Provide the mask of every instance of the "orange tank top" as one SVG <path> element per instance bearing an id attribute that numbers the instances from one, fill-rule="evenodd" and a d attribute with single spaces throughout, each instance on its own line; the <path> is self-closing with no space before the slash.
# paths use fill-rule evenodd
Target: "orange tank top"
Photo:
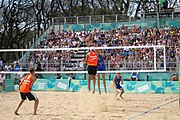
<path id="1" fill-rule="evenodd" d="M 90 52 L 88 59 L 88 65 L 91 66 L 97 66 L 98 61 L 98 57 L 96 53 L 97 52 Z"/>
<path id="2" fill-rule="evenodd" d="M 25 93 L 31 92 L 30 91 L 30 87 L 32 83 L 32 79 L 31 81 L 32 75 L 30 74 L 28 74 L 24 79 L 20 87 L 20 92 Z"/>

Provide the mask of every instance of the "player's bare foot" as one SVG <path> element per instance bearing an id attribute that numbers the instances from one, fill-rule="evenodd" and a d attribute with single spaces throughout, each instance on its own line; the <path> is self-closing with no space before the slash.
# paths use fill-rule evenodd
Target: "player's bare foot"
<path id="1" fill-rule="evenodd" d="M 118 100 L 119 100 L 119 96 L 118 98 L 115 99 Z"/>
<path id="2" fill-rule="evenodd" d="M 95 90 L 93 90 L 92 93 L 93 95 L 95 92 Z"/>
<path id="3" fill-rule="evenodd" d="M 123 99 L 122 95 L 121 97 L 120 95 L 121 99 Z"/>
<path id="4" fill-rule="evenodd" d="M 107 94 L 107 91 L 104 92 Z"/>
<path id="5" fill-rule="evenodd" d="M 99 95 L 101 95 L 101 91 L 99 91 Z"/>
<path id="6" fill-rule="evenodd" d="M 15 115 L 19 115 L 16 110 L 14 113 Z"/>
<path id="7" fill-rule="evenodd" d="M 37 115 L 37 113 L 33 113 L 33 115 Z"/>

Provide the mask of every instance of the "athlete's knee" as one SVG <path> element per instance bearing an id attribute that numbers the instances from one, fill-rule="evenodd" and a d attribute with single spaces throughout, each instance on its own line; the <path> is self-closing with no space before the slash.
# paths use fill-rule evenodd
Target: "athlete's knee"
<path id="1" fill-rule="evenodd" d="M 124 89 L 123 88 L 121 89 L 122 93 L 124 93 Z"/>
<path id="2" fill-rule="evenodd" d="M 34 101 L 38 103 L 39 103 L 39 99 L 35 99 Z"/>
<path id="3" fill-rule="evenodd" d="M 100 74 L 97 74 L 98 80 L 100 78 Z"/>
<path id="4" fill-rule="evenodd" d="M 95 75 L 90 76 L 94 79 L 95 79 Z"/>

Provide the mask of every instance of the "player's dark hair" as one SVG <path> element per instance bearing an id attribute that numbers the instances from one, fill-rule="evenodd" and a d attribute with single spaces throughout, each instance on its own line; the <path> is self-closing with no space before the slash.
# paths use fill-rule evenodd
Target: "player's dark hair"
<path id="1" fill-rule="evenodd" d="M 33 68 L 34 67 L 30 68 L 30 73 L 32 73 L 36 70 Z"/>

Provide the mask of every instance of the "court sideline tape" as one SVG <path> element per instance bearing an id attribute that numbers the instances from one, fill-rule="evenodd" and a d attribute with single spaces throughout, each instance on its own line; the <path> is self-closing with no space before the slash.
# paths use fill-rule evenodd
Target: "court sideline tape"
<path id="1" fill-rule="evenodd" d="M 178 99 L 178 98 L 171 101 L 161 105 L 153 108 L 149 110 L 143 112 L 132 117 L 127 120 L 131 120 L 138 117 L 138 116 L 142 116 L 141 115 L 149 113 L 155 110 L 160 108 L 161 107 L 169 104 L 174 102 L 178 100 Z"/>

